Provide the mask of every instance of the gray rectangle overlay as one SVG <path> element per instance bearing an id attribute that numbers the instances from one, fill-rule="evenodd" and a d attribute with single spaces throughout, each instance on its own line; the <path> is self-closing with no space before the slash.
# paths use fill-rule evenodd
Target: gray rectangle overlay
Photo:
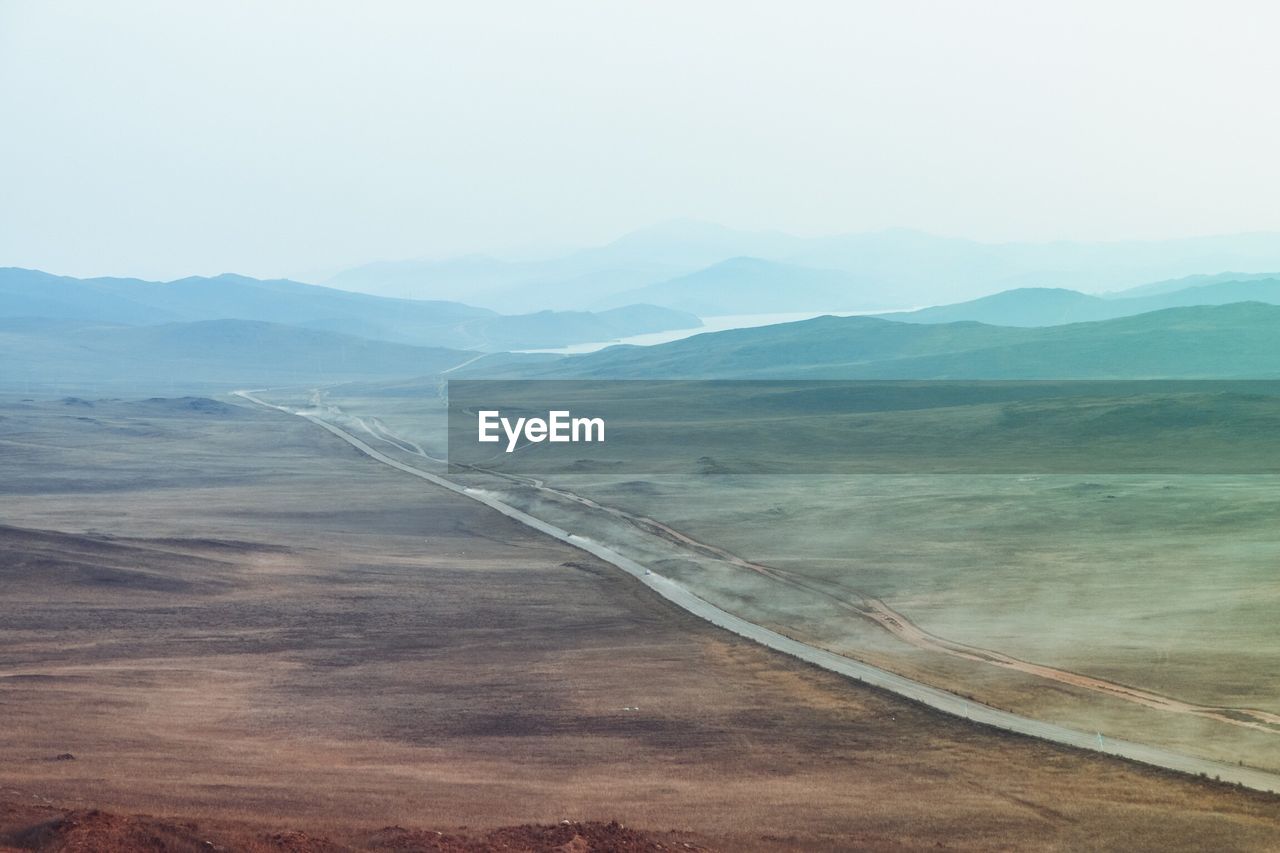
<path id="1" fill-rule="evenodd" d="M 518 475 L 579 474 L 1010 474 L 1025 473 L 1280 474 L 1280 381 L 987 381 L 455 380 L 448 383 L 448 447 L 451 472 L 489 470 Z M 482 413 L 489 425 L 490 442 L 479 440 Z"/>

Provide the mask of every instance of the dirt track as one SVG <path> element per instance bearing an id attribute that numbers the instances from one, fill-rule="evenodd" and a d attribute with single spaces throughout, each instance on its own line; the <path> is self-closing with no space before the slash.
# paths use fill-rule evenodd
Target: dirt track
<path id="1" fill-rule="evenodd" d="M 652 518 L 629 513 L 535 479 L 487 471 L 483 473 L 528 483 L 534 489 L 619 519 L 690 550 L 826 598 L 852 614 L 868 620 L 912 646 L 979 663 L 997 666 L 1099 693 L 1160 711 L 1192 715 L 1280 736 L 1280 715 L 1257 710 L 1197 705 L 1127 685 L 1019 659 L 1003 653 L 942 638 L 925 631 L 880 600 L 846 589 L 831 590 L 800 574 L 749 561 L 722 548 L 701 541 Z M 1181 771 L 1215 776 L 1266 791 L 1280 790 L 1280 775 L 1196 758 L 1140 744 L 1102 738 L 1010 714 L 994 714 L 988 707 L 875 668 L 855 667 L 849 671 L 857 677 L 931 704 L 936 708 L 1018 732 L 1119 755 Z M 769 630 L 722 612 L 684 590 L 675 591 L 668 578 L 649 579 L 649 571 L 606 548 L 597 546 L 492 498 L 385 456 L 343 428 L 318 415 L 302 412 L 306 418 L 326 428 L 378 461 L 442 486 L 469 495 L 534 528 L 584 548 L 634 574 L 668 598 L 724 627 L 732 623 L 735 631 L 778 649 Z M 414 443 L 395 435 L 377 420 L 354 419 L 371 437 L 401 450 L 439 463 Z M 247 400 L 289 413 L 246 392 L 237 392 Z M 804 652 L 800 656 L 818 663 L 817 658 Z M 327 409 L 341 416 L 341 411 L 330 404 Z"/>

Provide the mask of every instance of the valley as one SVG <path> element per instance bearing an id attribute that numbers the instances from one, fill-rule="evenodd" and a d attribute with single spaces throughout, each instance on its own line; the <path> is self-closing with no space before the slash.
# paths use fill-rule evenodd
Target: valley
<path id="1" fill-rule="evenodd" d="M 924 847 L 964 836 L 966 849 L 1054 849 L 1100 843 L 1132 849 L 1195 850 L 1211 839 L 1244 850 L 1265 850 L 1280 825 L 1276 798 L 976 727 L 778 654 L 686 615 L 617 569 L 457 495 L 381 465 L 304 419 L 240 404 L 210 401 L 8 402 L 0 410 L 2 570 L 11 607 L 0 619 L 5 644 L 0 693 L 10 709 L 0 757 L 0 834 L 75 807 L 134 814 L 255 849 L 380 850 L 402 838 L 481 835 L 496 826 L 614 818 L 678 849 L 749 850 Z"/>
<path id="2" fill-rule="evenodd" d="M 1140 741 L 1190 755 L 1274 771 L 1280 769 L 1280 684 L 1275 681 L 1272 560 L 1280 548 L 1269 521 L 1280 491 L 1276 473 L 1251 473 L 1251 457 L 1272 452 L 1264 425 L 1280 418 L 1272 397 L 1257 397 L 1261 420 L 1229 437 L 1184 430 L 1168 435 L 1147 425 L 1145 410 L 1165 411 L 1166 399 L 1129 398 L 1103 420 L 1123 411 L 1133 440 L 1076 457 L 1046 455 L 1031 441 L 984 475 L 984 447 L 950 452 L 941 436 L 965 436 L 973 419 L 996 445 L 1026 428 L 1041 442 L 1068 446 L 1080 437 L 1062 425 L 1045 431 L 1059 413 L 1110 409 L 1096 398 L 1105 383 L 1060 407 L 1052 400 L 1013 404 L 1050 421 L 988 419 L 987 386 L 965 386 L 971 404 L 955 406 L 956 389 L 941 385 L 946 408 L 919 410 L 920 384 L 903 410 L 861 415 L 843 427 L 830 410 L 787 418 L 787 434 L 814 452 L 806 433 L 855 428 L 866 447 L 884 447 L 882 432 L 913 437 L 900 451 L 871 459 L 880 471 L 836 473 L 838 458 L 799 470 L 752 474 L 750 454 L 781 459 L 786 447 L 768 442 L 721 457 L 710 472 L 700 454 L 736 429 L 735 415 L 701 423 L 697 444 L 679 451 L 679 436 L 699 429 L 671 412 L 739 412 L 728 399 L 747 399 L 732 383 L 719 385 L 720 400 L 699 383 L 663 384 L 699 398 L 683 408 L 676 398 L 655 406 L 653 393 L 605 384 L 639 400 L 660 430 L 630 458 L 625 444 L 573 450 L 547 461 L 495 454 L 496 476 L 451 467 L 446 475 L 539 519 L 615 550 L 729 612 L 794 638 L 1012 712 L 1110 738 Z M 374 396 L 367 388 L 272 399 L 379 446 L 379 453 L 444 474 L 440 400 L 424 390 L 395 391 L 393 386 Z M 1187 390 L 1185 382 L 1170 399 L 1211 412 L 1231 408 L 1233 397 Z M 848 396 L 829 384 L 803 397 L 830 403 Z M 930 466 L 952 465 L 970 473 L 930 473 Z M 914 454 L 921 444 L 936 448 L 933 455 Z M 1252 422 L 1232 407 L 1234 424 Z M 1230 386 L 1259 392 L 1267 384 Z"/>

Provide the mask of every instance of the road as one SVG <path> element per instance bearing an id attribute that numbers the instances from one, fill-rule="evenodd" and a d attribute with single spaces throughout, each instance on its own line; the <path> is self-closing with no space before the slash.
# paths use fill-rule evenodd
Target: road
<path id="1" fill-rule="evenodd" d="M 653 573 L 641 564 L 599 543 L 551 524 L 507 504 L 492 493 L 468 487 L 390 457 L 345 430 L 318 417 L 264 401 L 248 391 L 236 391 L 236 396 L 267 408 L 303 417 L 333 434 L 376 461 L 479 502 L 516 521 L 591 554 L 629 574 L 663 598 L 710 623 L 762 645 L 862 683 L 869 684 L 949 714 L 998 729 L 1072 747 L 1106 754 L 1174 771 L 1207 777 L 1261 791 L 1280 792 L 1280 774 L 1191 756 L 1157 746 L 1109 738 L 1004 711 L 885 670 L 796 640 L 720 609 L 669 578 Z"/>
<path id="2" fill-rule="evenodd" d="M 825 582 L 796 572 L 752 562 L 722 548 L 698 540 L 655 519 L 599 503 L 576 493 L 551 486 L 540 479 L 477 468 L 478 472 L 527 485 L 541 492 L 612 516 L 685 549 L 766 576 L 771 580 L 827 599 L 831 604 L 856 616 L 870 621 L 900 640 L 921 649 L 1020 672 L 1169 713 L 1187 714 L 1275 735 L 1280 733 L 1280 715 L 1252 708 L 1200 705 L 1129 685 L 1013 657 L 1002 652 L 952 640 L 928 632 L 882 601 L 842 586 L 832 588 Z M 330 411 L 335 418 L 350 417 L 375 439 L 438 464 L 447 464 L 446 460 L 428 455 L 422 447 L 392 432 L 377 418 L 348 415 L 324 400 L 324 392 L 316 391 L 311 400 L 317 411 Z"/>

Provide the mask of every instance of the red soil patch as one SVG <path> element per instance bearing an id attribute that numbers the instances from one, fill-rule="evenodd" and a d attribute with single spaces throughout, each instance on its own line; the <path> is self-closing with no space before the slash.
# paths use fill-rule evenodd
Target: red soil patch
<path id="1" fill-rule="evenodd" d="M 477 838 L 391 827 L 380 831 L 370 840 L 369 849 L 380 851 L 436 853 L 488 853 L 493 850 L 526 853 L 660 853 L 664 851 L 706 850 L 681 841 L 657 841 L 652 836 L 623 826 L 615 822 L 563 822 L 557 826 L 527 825 L 497 829 Z"/>
<path id="2" fill-rule="evenodd" d="M 42 853 L 213 853 L 217 851 L 252 853 L 678 853 L 707 850 L 675 838 L 659 841 L 650 835 L 612 822 L 564 822 L 556 826 L 530 825 L 502 828 L 473 835 L 398 827 L 387 827 L 363 839 L 342 843 L 296 831 L 262 833 L 249 828 L 203 829 L 195 823 L 168 821 L 141 815 L 122 816 L 96 810 L 60 812 L 53 810 L 9 806 L 0 810 L 0 853 L 15 851 Z"/>

